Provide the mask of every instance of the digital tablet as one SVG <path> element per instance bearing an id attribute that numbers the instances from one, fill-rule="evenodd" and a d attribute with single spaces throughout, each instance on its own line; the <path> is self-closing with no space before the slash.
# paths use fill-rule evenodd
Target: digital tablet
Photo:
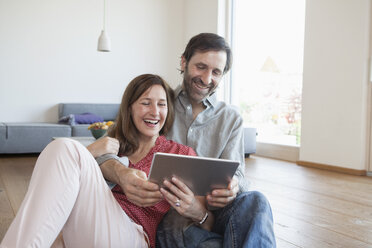
<path id="1" fill-rule="evenodd" d="M 156 183 L 162 187 L 164 187 L 163 182 L 166 179 L 170 181 L 171 177 L 175 176 L 179 178 L 192 190 L 195 195 L 203 196 L 209 193 L 214 189 L 227 188 L 228 185 L 239 165 L 239 161 L 191 156 L 173 154 L 163 153 L 155 153 L 153 158 L 148 180 L 152 182 Z"/>

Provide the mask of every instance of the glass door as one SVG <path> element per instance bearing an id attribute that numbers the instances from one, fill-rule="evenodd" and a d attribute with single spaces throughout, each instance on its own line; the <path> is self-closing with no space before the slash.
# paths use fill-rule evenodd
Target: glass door
<path id="1" fill-rule="evenodd" d="M 233 0 L 232 45 L 234 57 L 234 63 L 231 74 L 232 96 L 232 104 L 239 106 L 243 117 L 245 127 L 257 127 L 257 142 L 295 146 L 299 146 L 301 138 L 301 106 L 304 34 L 305 18 L 305 0 Z"/>

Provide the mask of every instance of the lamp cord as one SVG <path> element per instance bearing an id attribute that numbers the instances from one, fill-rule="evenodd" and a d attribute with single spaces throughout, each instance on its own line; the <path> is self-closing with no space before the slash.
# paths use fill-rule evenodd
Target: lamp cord
<path id="1" fill-rule="evenodd" d="M 106 0 L 104 0 L 104 7 L 103 22 L 103 30 L 107 29 L 106 28 Z"/>

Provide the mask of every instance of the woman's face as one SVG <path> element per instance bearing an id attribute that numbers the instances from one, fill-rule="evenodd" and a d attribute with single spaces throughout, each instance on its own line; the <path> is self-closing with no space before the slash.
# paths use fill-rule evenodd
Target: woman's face
<path id="1" fill-rule="evenodd" d="M 161 85 L 153 85 L 138 98 L 131 106 L 131 115 L 132 119 L 142 138 L 151 138 L 158 137 L 159 133 L 163 126 L 165 122 L 167 115 L 168 110 L 166 94 L 165 91 Z"/>

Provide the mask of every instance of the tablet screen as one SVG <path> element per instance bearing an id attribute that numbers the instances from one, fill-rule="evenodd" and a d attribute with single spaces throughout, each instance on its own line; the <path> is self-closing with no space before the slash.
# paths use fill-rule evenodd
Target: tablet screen
<path id="1" fill-rule="evenodd" d="M 211 192 L 213 189 L 226 188 L 231 180 L 240 162 L 230 160 L 210 158 L 163 153 L 155 153 L 152 162 L 152 164 L 149 175 L 149 181 L 156 183 L 162 187 L 164 187 L 163 182 L 165 179 L 170 180 L 173 175 L 180 179 L 192 190 L 194 194 L 203 196 Z"/>

